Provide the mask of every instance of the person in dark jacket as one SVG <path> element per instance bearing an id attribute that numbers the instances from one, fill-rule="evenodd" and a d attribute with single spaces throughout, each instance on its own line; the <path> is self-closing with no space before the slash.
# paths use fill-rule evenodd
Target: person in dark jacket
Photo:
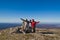
<path id="1" fill-rule="evenodd" d="M 21 18 L 22 22 L 23 20 L 22 27 L 23 25 L 23 29 L 26 33 L 26 30 L 30 29 L 29 28 L 29 23 L 30 23 L 26 18 L 26 20 Z"/>

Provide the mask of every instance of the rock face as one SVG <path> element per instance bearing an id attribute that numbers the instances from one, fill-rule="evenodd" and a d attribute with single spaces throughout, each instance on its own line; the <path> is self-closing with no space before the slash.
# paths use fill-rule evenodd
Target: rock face
<path id="1" fill-rule="evenodd" d="M 14 27 L 16 28 L 12 28 L 8 29 L 10 30 L 10 33 L 16 32 L 18 29 L 18 27 Z"/>
<path id="2" fill-rule="evenodd" d="M 36 28 L 36 33 L 25 33 L 27 34 L 20 33 L 16 33 L 16 31 L 17 31 L 19 27 L 13 27 L 15 28 L 10 28 L 2 30 L 0 30 L 0 40 L 60 40 L 60 29 L 42 29 Z"/>

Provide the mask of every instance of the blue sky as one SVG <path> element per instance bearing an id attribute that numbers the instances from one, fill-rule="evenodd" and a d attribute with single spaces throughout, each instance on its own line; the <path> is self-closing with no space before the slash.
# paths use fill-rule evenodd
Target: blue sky
<path id="1" fill-rule="evenodd" d="M 0 0 L 0 22 L 11 22 L 9 23 L 13 22 L 11 23 L 15 22 L 13 23 L 18 22 L 16 23 L 21 22 L 20 18 L 22 18 L 27 19 L 25 18 L 30 19 L 35 19 L 36 21 L 40 21 L 42 23 L 60 23 L 60 1 L 58 0 Z"/>

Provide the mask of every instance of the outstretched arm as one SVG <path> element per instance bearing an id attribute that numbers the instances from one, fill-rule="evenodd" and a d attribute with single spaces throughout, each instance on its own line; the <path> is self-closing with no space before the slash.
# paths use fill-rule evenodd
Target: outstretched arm
<path id="1" fill-rule="evenodd" d="M 35 23 L 40 23 L 40 21 L 39 21 Z"/>
<path id="2" fill-rule="evenodd" d="M 23 21 L 27 21 L 25 20 L 21 18 L 19 18 Z"/>

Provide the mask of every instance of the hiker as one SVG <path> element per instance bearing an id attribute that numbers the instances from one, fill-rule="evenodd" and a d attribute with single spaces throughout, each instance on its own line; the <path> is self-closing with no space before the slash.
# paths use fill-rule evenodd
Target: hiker
<path id="1" fill-rule="evenodd" d="M 22 27 L 23 25 L 23 29 L 26 33 L 26 29 L 27 31 L 29 28 L 29 21 L 27 19 L 25 20 L 21 18 L 21 19 L 23 22 Z"/>
<path id="2" fill-rule="evenodd" d="M 34 33 L 35 33 L 36 24 L 40 22 L 36 22 L 33 18 L 30 22 L 31 24 L 33 34 Z"/>

